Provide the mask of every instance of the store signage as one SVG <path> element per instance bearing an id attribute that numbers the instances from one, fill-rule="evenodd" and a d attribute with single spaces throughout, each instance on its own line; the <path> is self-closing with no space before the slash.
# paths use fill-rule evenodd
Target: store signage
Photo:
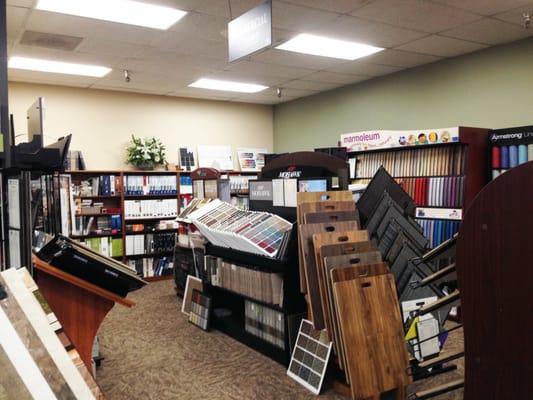
<path id="1" fill-rule="evenodd" d="M 238 17 L 228 23 L 228 37 L 229 61 L 231 62 L 270 46 L 272 43 L 272 1 L 268 0 Z"/>
<path id="2" fill-rule="evenodd" d="M 251 201 L 272 201 L 273 197 L 273 186 L 272 181 L 254 181 L 250 180 L 249 183 L 249 197 Z"/>
<path id="3" fill-rule="evenodd" d="M 453 220 L 462 220 L 462 209 L 437 208 L 426 208 L 420 207 L 416 209 L 415 214 L 417 218 L 442 219 Z"/>
<path id="4" fill-rule="evenodd" d="M 382 130 L 365 131 L 359 132 L 342 134 L 340 138 L 340 145 L 347 148 L 349 152 L 400 147 L 446 144 L 459 141 L 459 127 L 452 128 L 417 130 L 404 130 L 400 131 Z"/>

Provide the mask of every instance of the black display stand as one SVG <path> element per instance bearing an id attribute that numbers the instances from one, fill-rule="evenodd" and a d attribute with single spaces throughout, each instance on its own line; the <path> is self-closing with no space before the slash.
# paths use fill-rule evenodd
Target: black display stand
<path id="1" fill-rule="evenodd" d="M 213 298 L 212 327 L 221 331 L 261 353 L 286 366 L 290 363 L 291 352 L 298 329 L 300 319 L 306 315 L 307 309 L 304 296 L 299 289 L 299 282 L 297 228 L 295 224 L 284 259 L 279 260 L 207 244 L 205 254 L 215 256 L 243 267 L 256 269 L 270 273 L 281 273 L 283 277 L 283 305 L 279 306 L 255 300 L 223 288 L 204 283 L 206 290 Z M 348 166 L 344 160 L 321 152 L 298 152 L 285 154 L 267 161 L 258 178 L 259 181 L 268 181 L 273 179 L 294 178 L 299 179 L 328 178 L 328 189 L 346 189 L 348 184 Z M 285 349 L 281 349 L 245 331 L 245 300 L 249 300 L 264 307 L 280 312 L 284 317 Z M 255 201 L 250 198 L 250 210 L 268 212 L 279 215 L 291 222 L 296 222 L 296 207 L 281 207 L 272 205 L 272 201 Z M 225 313 L 216 312 L 223 308 Z"/>

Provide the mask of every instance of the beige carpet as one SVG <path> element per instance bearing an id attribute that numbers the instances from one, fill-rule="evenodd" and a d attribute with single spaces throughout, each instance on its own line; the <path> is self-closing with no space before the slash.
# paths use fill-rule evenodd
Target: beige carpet
<path id="1" fill-rule="evenodd" d="M 196 399 L 258 399 L 315 399 L 314 395 L 286 376 L 286 368 L 217 331 L 204 332 L 188 323 L 185 315 L 180 312 L 181 301 L 176 297 L 171 280 L 152 284 L 128 296 L 138 304 L 132 309 L 115 306 L 104 322 L 99 333 L 101 351 L 105 359 L 97 372 L 97 380 L 109 400 L 156 399 Z M 417 383 L 416 390 L 455 378 L 463 371 L 457 371 L 438 378 Z M 342 399 L 327 386 L 319 398 L 326 399 Z M 462 393 L 456 392 L 452 395 L 441 396 L 440 399 L 462 399 Z M 462 346 L 462 340 L 455 339 L 454 346 Z"/>

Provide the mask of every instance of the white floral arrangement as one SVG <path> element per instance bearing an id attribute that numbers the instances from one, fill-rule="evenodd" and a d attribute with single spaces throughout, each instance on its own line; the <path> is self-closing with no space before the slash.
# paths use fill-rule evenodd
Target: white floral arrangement
<path id="1" fill-rule="evenodd" d="M 126 147 L 127 157 L 127 163 L 139 168 L 150 169 L 158 165 L 162 165 L 166 164 L 165 147 L 160 140 L 153 137 L 151 138 L 137 138 L 132 134 L 132 139 L 127 148 Z"/>

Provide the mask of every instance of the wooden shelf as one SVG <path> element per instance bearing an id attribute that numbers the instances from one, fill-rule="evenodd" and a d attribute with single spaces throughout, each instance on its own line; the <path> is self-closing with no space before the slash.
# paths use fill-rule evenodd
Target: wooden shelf
<path id="1" fill-rule="evenodd" d="M 153 233 L 151 234 L 166 233 L 174 233 L 178 232 L 178 229 L 176 228 L 172 228 L 174 229 L 166 229 L 147 231 L 136 231 L 130 232 L 126 231 L 125 234 L 126 235 L 133 235 L 148 234 Z"/>
<path id="2" fill-rule="evenodd" d="M 124 220 L 127 221 L 138 221 L 157 220 L 162 220 L 175 219 L 178 217 L 176 216 L 169 216 L 165 217 L 125 217 Z"/>
<path id="3" fill-rule="evenodd" d="M 175 198 L 179 195 L 176 193 L 174 194 L 156 194 L 136 195 L 125 195 L 124 198 L 126 200 L 130 200 L 130 199 L 134 200 L 139 199 L 160 199 L 158 198 L 165 199 L 170 199 Z"/>
<path id="4" fill-rule="evenodd" d="M 76 199 L 120 199 L 121 197 L 120 193 L 119 195 L 102 195 L 76 196 L 72 196 Z"/>
<path id="5" fill-rule="evenodd" d="M 117 236 L 115 237 L 120 237 L 122 236 L 122 232 L 118 232 L 116 233 L 97 233 L 81 235 L 72 235 L 70 236 L 72 239 L 76 239 L 95 238 L 108 237 L 112 237 Z"/>
<path id="6" fill-rule="evenodd" d="M 151 253 L 147 253 L 132 255 L 125 255 L 125 258 L 128 259 L 149 258 L 164 257 L 172 256 L 173 255 L 173 251 L 167 251 L 169 252 Z"/>
<path id="7" fill-rule="evenodd" d="M 95 213 L 79 214 L 75 214 L 75 217 L 92 217 L 109 216 L 118 215 L 122 215 L 122 212 L 119 212 L 115 213 Z"/>

